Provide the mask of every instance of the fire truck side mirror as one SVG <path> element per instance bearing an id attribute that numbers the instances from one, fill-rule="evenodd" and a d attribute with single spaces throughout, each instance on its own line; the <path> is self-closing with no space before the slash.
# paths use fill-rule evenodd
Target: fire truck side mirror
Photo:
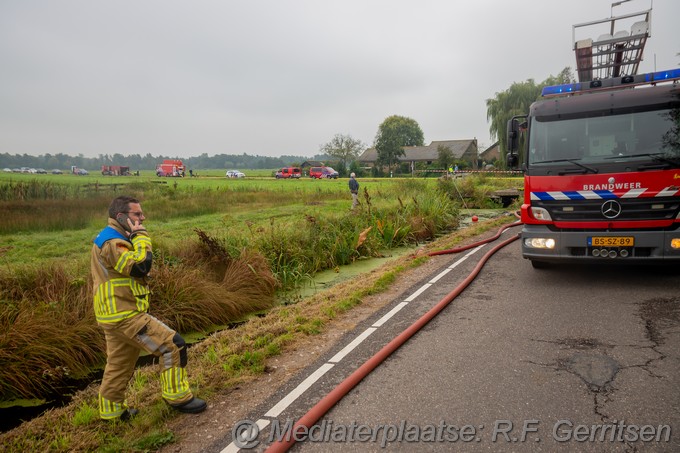
<path id="1" fill-rule="evenodd" d="M 515 118 L 513 118 L 508 121 L 507 126 L 507 147 L 508 155 L 510 155 L 517 151 L 519 146 L 519 121 Z"/>

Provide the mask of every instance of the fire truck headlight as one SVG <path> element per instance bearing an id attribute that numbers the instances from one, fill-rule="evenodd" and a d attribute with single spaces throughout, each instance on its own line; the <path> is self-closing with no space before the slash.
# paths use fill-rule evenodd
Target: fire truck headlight
<path id="1" fill-rule="evenodd" d="M 670 243 L 671 248 L 676 249 L 680 249 L 680 238 L 673 238 Z"/>
<path id="2" fill-rule="evenodd" d="M 524 240 L 525 246 L 532 248 L 547 249 L 554 249 L 556 244 L 554 239 L 550 238 L 525 238 Z"/>
<path id="3" fill-rule="evenodd" d="M 537 220 L 549 221 L 552 220 L 550 215 L 548 211 L 546 209 L 538 207 L 531 207 L 531 213 L 533 217 Z"/>

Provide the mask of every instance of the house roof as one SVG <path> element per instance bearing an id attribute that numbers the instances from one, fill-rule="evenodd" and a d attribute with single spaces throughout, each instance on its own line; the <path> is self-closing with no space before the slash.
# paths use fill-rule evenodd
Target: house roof
<path id="1" fill-rule="evenodd" d="M 499 142 L 497 141 L 485 150 L 484 151 L 480 153 L 480 157 L 484 159 L 491 155 L 495 156 L 499 156 L 500 155 Z"/>
<path id="2" fill-rule="evenodd" d="M 439 158 L 438 149 L 440 146 L 447 147 L 451 150 L 453 157 L 458 159 L 468 152 L 474 149 L 475 157 L 477 152 L 477 143 L 476 139 L 468 139 L 464 140 L 432 141 L 429 145 L 423 146 L 415 146 L 403 147 L 404 151 L 404 155 L 398 158 L 399 161 L 434 161 Z M 378 155 L 375 148 L 368 148 L 357 160 L 361 162 L 376 162 Z"/>
<path id="3" fill-rule="evenodd" d="M 304 168 L 307 167 L 312 167 L 322 166 L 326 165 L 322 162 L 321 161 L 307 160 L 300 165 L 300 167 Z"/>

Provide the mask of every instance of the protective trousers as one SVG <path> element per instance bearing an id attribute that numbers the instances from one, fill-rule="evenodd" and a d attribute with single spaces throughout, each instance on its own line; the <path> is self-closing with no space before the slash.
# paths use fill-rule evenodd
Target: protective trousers
<path id="1" fill-rule="evenodd" d="M 99 410 L 101 419 L 111 419 L 121 416 L 127 408 L 125 397 L 125 390 L 134 372 L 135 366 L 141 350 L 158 357 L 161 373 L 162 396 L 170 405 L 180 405 L 192 399 L 193 395 L 190 389 L 185 369 L 187 362 L 186 345 L 181 336 L 154 317 L 145 312 L 117 323 L 100 323 L 105 335 L 107 350 L 107 361 L 99 393 Z"/>

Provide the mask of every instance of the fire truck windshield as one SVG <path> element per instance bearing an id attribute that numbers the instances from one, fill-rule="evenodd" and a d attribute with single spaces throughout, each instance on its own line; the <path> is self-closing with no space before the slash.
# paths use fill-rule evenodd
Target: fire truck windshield
<path id="1" fill-rule="evenodd" d="M 531 117 L 528 148 L 528 166 L 586 166 L 590 169 L 599 163 L 646 161 L 658 162 L 664 160 L 677 164 L 680 157 L 680 108 L 650 111 L 632 112 L 613 115 L 600 112 L 596 115 L 545 120 L 539 117 Z"/>

